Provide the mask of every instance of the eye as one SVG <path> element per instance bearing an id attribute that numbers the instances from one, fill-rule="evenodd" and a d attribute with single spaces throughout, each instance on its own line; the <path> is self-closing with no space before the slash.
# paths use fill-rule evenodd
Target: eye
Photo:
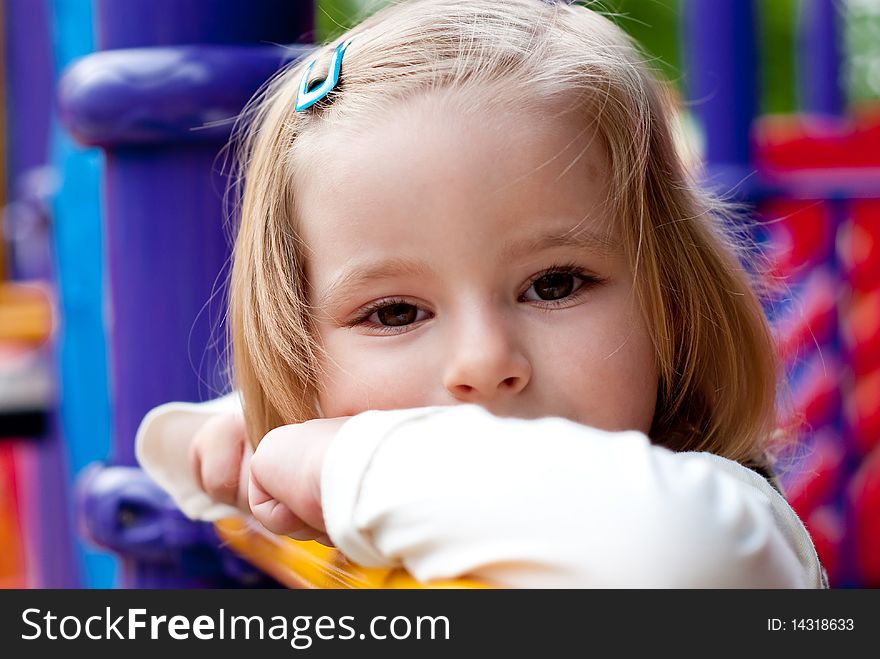
<path id="1" fill-rule="evenodd" d="M 556 266 L 545 271 L 533 279 L 529 287 L 521 298 L 528 301 L 543 301 L 550 302 L 563 300 L 577 293 L 587 285 L 594 285 L 600 282 L 598 278 L 586 274 L 579 268 L 572 266 Z"/>
<path id="2" fill-rule="evenodd" d="M 394 327 L 409 325 L 416 321 L 419 309 L 413 305 L 404 303 L 394 303 L 380 308 L 372 314 L 377 318 L 379 325 Z"/>
<path id="3" fill-rule="evenodd" d="M 574 275 L 567 273 L 553 273 L 543 276 L 536 280 L 532 285 L 530 290 L 534 290 L 535 294 L 542 300 L 555 300 L 567 297 L 573 293 L 582 283 L 575 279 Z"/>
<path id="4" fill-rule="evenodd" d="M 401 333 L 407 331 L 417 323 L 431 317 L 431 313 L 403 299 L 386 299 L 377 302 L 367 307 L 348 326 L 363 326 L 375 332 L 386 333 Z"/>

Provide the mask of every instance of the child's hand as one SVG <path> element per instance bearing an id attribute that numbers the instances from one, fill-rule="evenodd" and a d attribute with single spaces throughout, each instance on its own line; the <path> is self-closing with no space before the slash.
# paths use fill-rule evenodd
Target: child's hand
<path id="1" fill-rule="evenodd" d="M 246 439 L 244 420 L 240 415 L 228 414 L 219 414 L 208 419 L 194 436 L 189 453 L 189 462 L 197 484 L 212 500 L 234 506 L 245 513 L 250 514 L 247 487 L 250 461 L 253 451 Z"/>
<path id="2" fill-rule="evenodd" d="M 321 498 L 321 473 L 326 449 L 342 425 L 349 417 L 317 419 L 298 424 L 283 426 L 270 431 L 261 441 L 250 463 L 249 495 L 250 509 L 254 517 L 273 533 L 284 535 L 300 540 L 316 540 L 324 545 L 333 546 L 325 530 Z"/>

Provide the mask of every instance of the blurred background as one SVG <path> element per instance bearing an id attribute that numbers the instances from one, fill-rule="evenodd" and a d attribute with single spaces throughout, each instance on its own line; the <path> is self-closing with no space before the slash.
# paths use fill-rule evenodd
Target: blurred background
<path id="1" fill-rule="evenodd" d="M 168 400 L 209 400 L 225 389 L 221 320 L 229 244 L 224 218 L 222 149 L 237 111 L 275 70 L 383 4 L 366 0 L 0 0 L 0 209 L 0 588 L 273 586 L 277 584 L 219 543 L 211 525 L 189 523 L 135 466 L 132 442 L 146 411 Z M 809 528 L 834 588 L 880 587 L 880 46 L 880 0 L 607 0 L 601 6 L 640 43 L 658 73 L 680 99 L 681 139 L 705 183 L 750 206 L 758 222 L 754 235 L 765 248 L 774 278 L 786 285 L 766 303 L 790 381 L 785 423 L 798 429 L 796 439 L 780 447 L 780 475 L 789 500 Z"/>

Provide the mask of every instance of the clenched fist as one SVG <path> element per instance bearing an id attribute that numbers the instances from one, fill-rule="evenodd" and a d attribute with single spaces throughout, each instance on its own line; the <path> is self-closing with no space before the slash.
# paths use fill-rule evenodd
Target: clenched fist
<path id="1" fill-rule="evenodd" d="M 321 473 L 327 448 L 348 416 L 328 419 L 320 419 L 279 427 L 269 432 L 259 444 L 250 462 L 250 476 L 248 494 L 250 509 L 254 517 L 270 531 L 300 540 L 313 539 L 327 545 L 332 544 L 326 534 L 321 501 Z"/>

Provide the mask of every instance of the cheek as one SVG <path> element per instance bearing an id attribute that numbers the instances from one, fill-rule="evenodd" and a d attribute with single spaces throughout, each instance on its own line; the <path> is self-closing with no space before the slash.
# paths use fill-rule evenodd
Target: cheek
<path id="1" fill-rule="evenodd" d="M 553 380 L 555 390 L 568 401 L 572 408 L 570 416 L 582 423 L 605 430 L 638 430 L 647 433 L 652 424 L 656 403 L 658 380 L 654 348 L 646 327 L 640 322 L 616 323 L 606 324 L 599 323 L 585 331 L 583 325 L 579 333 L 567 341 L 556 343 L 546 362 L 556 365 L 544 375 Z"/>
<path id="2" fill-rule="evenodd" d="M 318 400 L 324 417 L 348 416 L 372 409 L 393 409 L 419 407 L 432 404 L 430 397 L 432 377 L 432 369 L 425 359 L 414 357 L 398 337 L 392 338 L 383 346 L 378 345 L 385 339 L 371 337 L 363 341 L 349 338 L 344 341 L 324 340 L 325 349 L 329 358 L 324 368 Z"/>

